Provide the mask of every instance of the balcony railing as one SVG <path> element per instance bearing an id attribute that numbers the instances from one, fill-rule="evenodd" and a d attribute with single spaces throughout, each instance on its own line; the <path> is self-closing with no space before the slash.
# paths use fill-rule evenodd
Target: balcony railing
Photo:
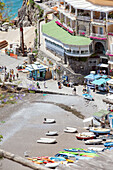
<path id="1" fill-rule="evenodd" d="M 105 34 L 103 34 L 91 33 L 90 38 L 95 39 L 103 40 L 107 40 L 107 35 Z"/>
<path id="2" fill-rule="evenodd" d="M 93 22 L 106 23 L 106 19 L 105 18 L 101 19 L 97 18 L 99 19 L 93 18 Z"/>
<path id="3" fill-rule="evenodd" d="M 106 55 L 111 56 L 113 56 L 113 51 L 109 50 L 107 50 L 106 53 Z"/>
<path id="4" fill-rule="evenodd" d="M 77 19 L 84 20 L 91 20 L 91 17 L 89 16 L 77 16 Z"/>
<path id="5" fill-rule="evenodd" d="M 86 31 L 84 30 L 80 30 L 77 32 L 81 35 L 85 35 L 86 33 Z"/>

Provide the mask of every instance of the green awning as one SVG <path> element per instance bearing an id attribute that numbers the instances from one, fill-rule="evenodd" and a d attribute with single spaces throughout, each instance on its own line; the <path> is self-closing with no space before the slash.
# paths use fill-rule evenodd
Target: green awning
<path id="1" fill-rule="evenodd" d="M 95 117 L 101 117 L 106 115 L 110 112 L 106 110 L 101 110 L 98 112 L 96 112 L 92 115 Z"/>

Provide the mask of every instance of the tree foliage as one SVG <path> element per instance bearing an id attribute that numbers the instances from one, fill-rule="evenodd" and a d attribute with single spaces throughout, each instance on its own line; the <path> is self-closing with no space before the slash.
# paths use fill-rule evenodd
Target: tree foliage
<path id="1" fill-rule="evenodd" d="M 5 3 L 0 1 L 0 20 L 10 21 L 9 20 L 16 14 L 11 14 L 12 9 L 11 11 L 12 4 L 11 1 L 9 4 L 5 4 Z"/>

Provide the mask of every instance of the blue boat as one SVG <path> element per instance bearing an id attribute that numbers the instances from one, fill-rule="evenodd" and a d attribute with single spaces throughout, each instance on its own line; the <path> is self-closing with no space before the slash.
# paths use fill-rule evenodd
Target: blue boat
<path id="1" fill-rule="evenodd" d="M 79 152 L 92 153 L 96 153 L 96 151 L 90 150 L 79 149 L 75 148 L 76 149 L 73 148 L 71 149 L 64 149 L 65 151 L 72 152 Z"/>
<path id="2" fill-rule="evenodd" d="M 113 147 L 113 142 L 108 142 L 104 143 L 104 146 L 107 147 Z"/>

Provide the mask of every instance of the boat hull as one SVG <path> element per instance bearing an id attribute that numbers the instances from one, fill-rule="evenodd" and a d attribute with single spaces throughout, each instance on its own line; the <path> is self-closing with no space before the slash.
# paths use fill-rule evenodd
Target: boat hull
<path id="1" fill-rule="evenodd" d="M 107 130 L 103 131 L 99 130 L 89 129 L 89 131 L 94 133 L 102 135 L 105 134 L 109 134 L 110 132 L 110 130 Z"/>

